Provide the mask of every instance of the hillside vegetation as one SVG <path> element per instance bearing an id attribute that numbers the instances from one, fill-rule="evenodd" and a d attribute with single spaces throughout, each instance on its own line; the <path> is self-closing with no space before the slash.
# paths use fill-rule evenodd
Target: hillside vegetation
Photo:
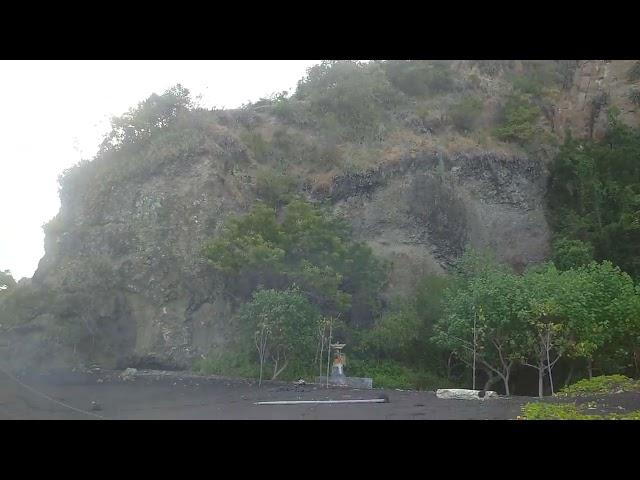
<path id="1" fill-rule="evenodd" d="M 44 227 L 52 238 L 74 228 L 98 228 L 113 221 L 104 212 L 119 185 L 150 183 L 157 174 L 178 177 L 204 158 L 216 158 L 217 177 L 232 208 L 221 211 L 215 225 L 205 225 L 208 238 L 193 261 L 206 281 L 216 282 L 231 306 L 227 312 L 230 344 L 226 349 L 212 348 L 192 366 L 205 372 L 275 378 L 311 378 L 320 373 L 330 334 L 349 344 L 348 374 L 373 377 L 377 385 L 399 388 L 434 388 L 446 385 L 470 387 L 473 381 L 471 352 L 476 351 L 476 388 L 496 388 L 505 393 L 554 393 L 567 383 L 597 374 L 640 375 L 640 131 L 622 120 L 606 95 L 589 103 L 589 138 L 557 129 L 557 105 L 570 97 L 579 63 L 572 61 L 327 61 L 310 68 L 293 93 L 283 92 L 233 111 L 209 110 L 194 105 L 188 90 L 179 85 L 160 95 L 154 95 L 115 120 L 96 157 L 70 168 L 59 178 L 63 211 Z M 433 224 L 432 237 L 455 245 L 456 265 L 444 275 L 428 274 L 401 295 L 388 293 L 391 264 L 354 233 L 353 228 L 333 207 L 336 179 L 394 164 L 423 152 L 490 152 L 526 158 L 548 173 L 549 185 L 544 202 L 554 241 L 548 261 L 516 271 L 490 253 L 471 248 L 464 234 L 454 235 L 463 214 L 441 162 L 415 199 L 435 196 L 434 202 L 450 208 L 425 212 L 420 219 Z M 55 306 L 57 340 L 90 357 L 100 344 L 86 320 L 83 299 L 96 296 L 85 281 L 76 280 L 73 307 L 44 282 L 36 290 L 16 286 L 2 273 L 0 325 L 27 323 Z M 120 272 L 105 258 L 88 255 L 105 292 L 117 292 Z M 173 218 L 160 201 L 151 199 L 147 210 L 156 223 Z M 78 227 L 72 214 L 80 204 L 88 221 Z M 629 70 L 629 99 L 638 80 Z M 175 252 L 158 248 L 156 254 L 164 257 Z M 602 135 L 598 134 L 603 116 L 607 119 Z"/>

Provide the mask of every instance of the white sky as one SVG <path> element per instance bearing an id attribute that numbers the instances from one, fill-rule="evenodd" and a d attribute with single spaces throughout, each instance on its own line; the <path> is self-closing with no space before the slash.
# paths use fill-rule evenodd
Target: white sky
<path id="1" fill-rule="evenodd" d="M 10 269 L 14 278 L 31 277 L 44 253 L 42 225 L 56 215 L 59 209 L 57 176 L 65 169 L 83 159 L 93 157 L 104 134 L 109 130 L 111 117 L 123 113 L 154 92 L 160 94 L 178 82 L 191 91 L 193 98 L 202 94 L 201 106 L 233 108 L 283 90 L 293 90 L 308 68 L 319 61 L 267 60 L 247 61 L 131 61 L 0 61 L 0 270 Z"/>

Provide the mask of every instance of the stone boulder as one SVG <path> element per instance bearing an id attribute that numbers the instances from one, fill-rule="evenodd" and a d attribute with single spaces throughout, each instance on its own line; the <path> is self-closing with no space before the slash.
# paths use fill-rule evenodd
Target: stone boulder
<path id="1" fill-rule="evenodd" d="M 493 398 L 500 398 L 496 391 L 471 390 L 469 389 L 439 389 L 435 392 L 437 397 L 443 399 L 479 400 L 483 400 Z"/>

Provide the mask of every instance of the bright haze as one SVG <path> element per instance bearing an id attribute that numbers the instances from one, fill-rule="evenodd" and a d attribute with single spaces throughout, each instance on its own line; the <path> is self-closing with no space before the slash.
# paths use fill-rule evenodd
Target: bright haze
<path id="1" fill-rule="evenodd" d="M 236 108 L 277 92 L 294 90 L 298 80 L 305 75 L 307 68 L 319 62 L 311 60 L 244 61 L 0 61 L 0 179 L 2 191 L 0 210 L 0 270 L 10 269 L 14 278 L 31 277 L 44 253 L 42 226 L 59 211 L 58 177 L 64 170 L 80 161 L 94 156 L 103 137 L 109 131 L 111 117 L 121 115 L 153 93 L 161 93 L 178 83 L 189 89 L 193 98 L 201 96 L 200 105 L 209 108 Z"/>

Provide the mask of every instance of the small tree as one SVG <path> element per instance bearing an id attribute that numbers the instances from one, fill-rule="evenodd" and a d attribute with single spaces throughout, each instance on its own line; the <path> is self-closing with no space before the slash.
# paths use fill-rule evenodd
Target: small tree
<path id="1" fill-rule="evenodd" d="M 549 375 L 550 388 L 553 395 L 554 391 L 553 380 L 553 375 L 552 371 L 553 367 L 562 356 L 565 349 L 566 335 L 566 326 L 558 322 L 553 320 L 553 314 L 547 313 L 546 308 L 548 305 L 539 309 L 536 318 L 531 319 L 529 323 L 530 327 L 528 342 L 528 351 L 530 355 L 530 360 L 536 363 L 523 362 L 524 365 L 534 368 L 538 371 L 538 394 L 541 399 L 543 396 L 543 384 L 545 372 Z M 551 360 L 552 355 L 555 358 Z M 554 354 L 550 354 L 553 350 Z"/>
<path id="2" fill-rule="evenodd" d="M 441 344 L 455 352 L 457 358 L 470 365 L 478 362 L 487 372 L 490 377 L 496 376 L 503 381 L 506 395 L 510 394 L 510 380 L 512 369 L 520 360 L 523 355 L 523 345 L 524 323 L 518 315 L 521 303 L 520 278 L 502 270 L 497 265 L 492 268 L 487 265 L 484 270 L 476 270 L 474 277 L 466 277 L 470 272 L 458 272 L 457 287 L 448 293 L 446 314 L 439 324 L 437 338 Z"/>
<path id="3" fill-rule="evenodd" d="M 262 382 L 263 376 L 263 370 L 265 361 L 267 356 L 267 352 L 269 332 L 269 325 L 265 323 L 259 323 L 258 328 L 254 335 L 255 345 L 257 349 L 260 363 L 260 368 L 259 385 L 260 387 Z"/>
<path id="4" fill-rule="evenodd" d="M 254 293 L 252 301 L 243 306 L 240 313 L 240 319 L 246 325 L 250 326 L 254 336 L 254 342 L 259 354 L 262 369 L 267 358 L 271 361 L 273 368 L 272 380 L 278 378 L 287 367 L 294 363 L 298 368 L 305 368 L 312 354 L 315 334 L 314 330 L 319 318 L 319 314 L 302 293 L 296 288 L 290 288 L 284 291 L 260 289 Z"/>

